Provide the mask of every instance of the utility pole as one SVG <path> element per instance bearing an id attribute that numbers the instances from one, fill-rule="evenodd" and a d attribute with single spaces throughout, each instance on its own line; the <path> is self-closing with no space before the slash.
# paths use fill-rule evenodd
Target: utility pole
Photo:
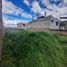
<path id="1" fill-rule="evenodd" d="M 2 50 L 3 43 L 1 42 L 3 42 L 2 38 L 3 40 L 3 26 L 2 15 L 2 0 L 0 0 L 0 58 L 1 60 Z"/>

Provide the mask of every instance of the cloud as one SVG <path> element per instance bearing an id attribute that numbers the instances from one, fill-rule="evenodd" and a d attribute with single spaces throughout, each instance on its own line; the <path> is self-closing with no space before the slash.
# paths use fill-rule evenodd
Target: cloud
<path id="1" fill-rule="evenodd" d="M 64 6 L 67 6 L 67 0 L 64 0 Z"/>
<path id="2" fill-rule="evenodd" d="M 44 3 L 47 7 L 49 5 L 49 1 L 47 0 L 42 0 L 42 4 L 44 5 Z"/>
<path id="3" fill-rule="evenodd" d="M 47 15 L 51 15 L 57 18 L 58 18 L 62 15 L 67 14 L 67 6 L 65 6 L 65 3 L 67 3 L 67 0 L 64 0 L 64 4 L 62 0 L 61 0 L 52 0 L 56 2 L 53 3 L 50 3 L 49 0 L 42 0 L 43 4 L 45 4 L 47 7 L 44 9 L 41 10 L 44 12 L 46 11 L 47 13 Z M 59 3 L 57 6 L 55 3 L 58 3 L 58 1 L 60 2 Z"/>
<path id="4" fill-rule="evenodd" d="M 61 7 L 63 8 L 59 8 L 57 9 L 59 13 L 63 14 L 67 13 L 67 7 Z"/>
<path id="5" fill-rule="evenodd" d="M 31 13 L 33 11 L 36 14 L 36 13 L 39 13 L 40 15 L 44 16 L 45 10 L 47 12 L 47 15 L 52 15 L 57 18 L 62 15 L 67 14 L 67 7 L 66 4 L 67 4 L 67 0 L 53 0 L 54 1 L 54 3 L 51 3 L 50 0 L 39 0 L 39 1 L 38 0 L 34 0 L 32 1 L 31 6 L 33 7 L 31 8 Z M 11 14 L 11 15 L 20 16 L 20 17 L 24 17 L 24 18 L 32 18 L 32 15 L 29 14 L 19 7 L 15 6 L 13 3 L 10 2 L 10 1 L 7 1 L 7 0 L 2 0 L 3 1 L 3 14 Z M 30 7 L 29 5 L 29 0 L 23 0 L 23 1 L 26 5 Z M 43 8 L 41 7 L 42 4 L 44 6 L 45 4 L 46 8 Z M 9 20 L 9 18 L 6 18 L 7 20 Z M 17 19 L 13 18 L 18 21 Z M 58 5 L 55 4 L 58 3 Z M 34 18 L 37 17 L 36 16 Z M 24 21 L 24 19 L 22 19 Z M 28 21 L 26 20 L 26 21 Z M 59 2 L 59 3 L 58 3 Z M 3 16 L 4 17 L 4 16 Z"/>
<path id="6" fill-rule="evenodd" d="M 11 2 L 4 0 L 3 0 L 2 4 L 3 2 L 3 8 L 2 9 L 3 13 L 9 14 L 13 14 L 16 10 L 14 9 L 18 8 L 11 3 Z"/>
<path id="7" fill-rule="evenodd" d="M 41 11 L 41 8 L 38 2 L 39 1 L 33 1 L 32 6 L 32 10 L 36 13 Z"/>
<path id="8" fill-rule="evenodd" d="M 64 0 L 64 3 L 67 3 L 67 0 Z"/>
<path id="9" fill-rule="evenodd" d="M 18 16 L 26 18 L 32 18 L 32 15 L 29 14 L 22 9 L 16 6 L 11 2 L 6 0 L 3 0 L 2 4 L 3 2 L 3 10 L 2 8 L 3 15 L 3 19 L 5 14 L 8 15 L 6 14 Z M 9 21 L 8 20 L 16 22 L 15 21 L 17 20 L 18 22 L 18 20 L 14 18 L 11 20 L 8 18 L 10 17 L 6 18 L 5 18 L 4 22 L 6 23 L 7 20 L 9 24 Z M 21 20 L 25 21 L 23 19 L 23 18 Z M 26 19 L 25 23 L 27 21 Z M 13 20 L 14 19 L 16 20 Z M 6 21 L 5 22 L 5 20 L 6 20 Z M 11 22 L 10 21 L 10 23 L 11 23 Z M 14 24 L 15 24 L 15 23 L 14 22 Z"/>
<path id="10" fill-rule="evenodd" d="M 3 0 L 3 11 L 2 9 L 3 13 L 4 14 L 8 14 L 17 15 L 18 17 L 19 13 L 21 17 L 30 18 L 31 18 L 33 17 L 29 14 L 25 12 L 24 11 L 23 9 L 19 8 L 10 2 L 5 0 Z"/>
<path id="11" fill-rule="evenodd" d="M 24 0 L 24 3 L 29 6 L 30 6 L 29 3 L 29 1 L 28 0 Z"/>
<path id="12" fill-rule="evenodd" d="M 33 1 L 32 4 L 32 10 L 33 12 L 38 14 L 39 16 L 43 16 L 44 15 L 44 11 L 42 11 L 42 9 L 38 1 Z"/>
<path id="13" fill-rule="evenodd" d="M 51 3 L 49 0 L 41 0 L 39 2 L 35 0 L 35 1 L 32 2 L 32 9 L 35 13 L 39 13 L 44 16 L 45 10 L 48 13 L 48 15 L 52 15 L 56 17 L 58 16 L 59 17 L 60 15 L 65 13 L 66 14 L 67 12 L 66 12 L 66 7 L 64 6 L 63 1 L 60 0 L 53 0 L 54 3 Z M 41 3 L 43 6 L 46 5 L 47 7 L 46 8 L 43 8 L 41 7 Z M 55 4 L 58 3 L 58 5 Z M 65 0 L 66 1 L 66 0 Z M 65 2 L 66 3 L 66 2 Z M 40 3 L 40 4 L 39 3 Z"/>
<path id="14" fill-rule="evenodd" d="M 17 20 L 13 20 L 7 19 L 9 18 L 5 16 L 4 15 L 3 20 L 4 21 L 6 22 L 3 22 L 3 25 L 4 27 L 8 27 L 15 28 L 17 27 L 17 22 L 20 22 Z"/>

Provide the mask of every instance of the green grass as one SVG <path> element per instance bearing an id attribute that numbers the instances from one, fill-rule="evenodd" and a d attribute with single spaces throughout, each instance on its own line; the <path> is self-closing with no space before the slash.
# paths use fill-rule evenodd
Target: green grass
<path id="1" fill-rule="evenodd" d="M 67 67 L 67 36 L 57 34 L 53 34 L 44 32 L 30 32 L 24 31 L 26 32 L 12 33 L 6 33 L 4 37 L 3 50 L 2 59 L 0 65 L 0 67 Z"/>

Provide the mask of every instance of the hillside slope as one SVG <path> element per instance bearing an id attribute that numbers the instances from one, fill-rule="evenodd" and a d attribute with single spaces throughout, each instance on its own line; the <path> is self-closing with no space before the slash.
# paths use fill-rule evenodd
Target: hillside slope
<path id="1" fill-rule="evenodd" d="M 56 34 L 52 34 L 44 32 L 32 32 L 34 33 L 30 32 L 20 32 L 18 33 L 6 33 L 4 39 L 3 55 L 2 58 L 0 65 L 2 67 L 67 67 L 67 36 Z"/>

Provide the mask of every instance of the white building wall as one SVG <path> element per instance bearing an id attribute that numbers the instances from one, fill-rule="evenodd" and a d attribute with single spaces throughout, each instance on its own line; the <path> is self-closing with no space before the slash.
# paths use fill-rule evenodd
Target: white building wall
<path id="1" fill-rule="evenodd" d="M 50 22 L 50 29 L 59 29 L 60 25 L 60 21 L 56 19 L 52 18 L 51 19 L 49 22 Z M 58 25 L 55 24 L 58 22 Z M 54 22 L 51 21 L 52 19 L 53 21 Z"/>
<path id="2" fill-rule="evenodd" d="M 59 29 L 59 28 L 60 23 L 59 22 L 57 27 L 56 22 L 52 22 L 54 23 L 50 22 L 50 29 Z"/>
<path id="3" fill-rule="evenodd" d="M 43 29 L 49 29 L 49 25 L 48 21 L 36 21 L 38 22 L 34 22 L 30 24 L 30 28 L 34 28 Z"/>
<path id="4" fill-rule="evenodd" d="M 33 29 L 31 28 L 36 29 L 59 29 L 60 23 L 61 22 L 57 19 L 53 17 L 48 17 L 46 18 L 41 18 L 30 23 L 25 24 L 25 26 L 22 25 L 24 24 L 20 24 L 20 26 L 18 23 L 18 28 L 25 29 Z M 58 22 L 58 25 L 56 25 L 56 22 Z M 51 21 L 52 19 L 53 21 L 54 22 Z"/>

